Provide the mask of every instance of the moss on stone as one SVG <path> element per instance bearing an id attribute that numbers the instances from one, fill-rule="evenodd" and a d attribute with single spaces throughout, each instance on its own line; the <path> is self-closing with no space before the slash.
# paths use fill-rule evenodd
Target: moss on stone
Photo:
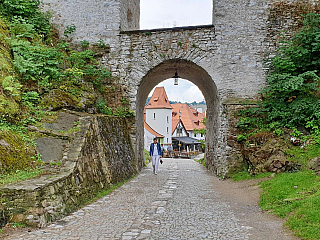
<path id="1" fill-rule="evenodd" d="M 23 141 L 22 137 L 10 131 L 0 131 L 0 166 L 1 164 L 0 170 L 3 172 L 8 172 L 13 171 L 17 169 L 25 169 L 29 167 L 32 167 L 36 164 L 32 158 L 36 152 L 35 148 L 32 146 L 26 146 L 25 142 Z"/>
<path id="2" fill-rule="evenodd" d="M 0 65 L 0 83 L 2 83 L 3 79 L 8 76 L 11 76 L 13 72 L 13 68 L 12 59 L 10 52 L 10 48 L 7 45 L 5 39 L 9 34 L 9 31 L 4 21 L 0 17 Z"/>
<path id="3" fill-rule="evenodd" d="M 0 114 L 1 116 L 10 117 L 18 113 L 19 111 L 19 106 L 13 98 L 9 96 L 5 95 L 4 89 L 3 86 L 4 80 L 8 77 L 12 76 L 14 72 L 13 69 L 12 58 L 10 53 L 10 49 L 7 45 L 5 40 L 8 35 L 9 35 L 9 31 L 3 19 L 1 17 L 0 20 Z"/>
<path id="4" fill-rule="evenodd" d="M 40 105 L 50 110 L 58 110 L 64 108 L 72 108 L 76 109 L 80 107 L 79 106 L 80 100 L 71 94 L 58 89 L 55 89 L 51 91 L 45 96 L 43 98 Z"/>
<path id="5" fill-rule="evenodd" d="M 18 114 L 19 114 L 20 110 L 19 106 L 14 99 L 13 99 L 2 94 L 1 96 L 0 94 L 0 115 L 3 116 L 11 118 Z"/>

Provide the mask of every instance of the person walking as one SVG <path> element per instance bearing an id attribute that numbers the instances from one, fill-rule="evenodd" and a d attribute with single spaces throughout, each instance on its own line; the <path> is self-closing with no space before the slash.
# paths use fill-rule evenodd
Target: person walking
<path id="1" fill-rule="evenodd" d="M 151 156 L 152 158 L 153 172 L 156 176 L 157 175 L 159 164 L 160 158 L 162 158 L 162 154 L 161 147 L 159 143 L 157 143 L 157 138 L 153 138 L 154 141 L 150 146 L 149 160 Z"/>
<path id="2" fill-rule="evenodd" d="M 173 148 L 171 144 L 169 144 L 169 146 L 167 148 L 169 157 L 172 157 L 172 154 Z"/>

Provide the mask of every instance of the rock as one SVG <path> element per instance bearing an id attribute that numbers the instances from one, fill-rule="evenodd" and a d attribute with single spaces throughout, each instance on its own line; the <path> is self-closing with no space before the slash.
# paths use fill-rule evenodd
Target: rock
<path id="1" fill-rule="evenodd" d="M 0 202 L 0 228 L 4 227 L 8 222 L 9 221 L 9 217 L 5 212 L 2 204 Z"/>
<path id="2" fill-rule="evenodd" d="M 319 156 L 313 159 L 312 162 L 314 162 L 314 166 L 315 172 L 316 175 L 320 175 L 320 154 Z"/>
<path id="3" fill-rule="evenodd" d="M 82 104 L 80 104 L 81 99 L 79 99 L 71 94 L 60 90 L 58 89 L 53 89 L 55 90 L 51 90 L 48 94 L 44 96 L 41 102 L 41 105 L 45 107 L 49 110 L 55 111 L 64 108 L 79 109 L 83 108 Z"/>
<path id="4" fill-rule="evenodd" d="M 17 223 L 24 221 L 25 217 L 25 215 L 23 214 L 14 214 L 11 219 L 10 222 Z"/>
<path id="5" fill-rule="evenodd" d="M 275 168 L 282 168 L 283 166 L 283 164 L 278 160 L 274 162 L 273 165 Z"/>
<path id="6" fill-rule="evenodd" d="M 39 130 L 37 127 L 30 125 L 27 126 L 28 130 L 36 132 L 40 131 Z"/>
<path id="7" fill-rule="evenodd" d="M 272 172 L 277 173 L 288 171 L 294 172 L 300 169 L 302 167 L 298 163 L 292 162 L 287 161 L 287 157 L 285 153 L 288 147 L 283 143 L 283 139 L 279 138 L 279 139 L 274 138 L 269 140 L 263 144 L 258 146 L 249 146 L 242 149 L 241 152 L 248 163 L 253 166 L 252 173 L 256 173 L 268 171 Z"/>
<path id="8" fill-rule="evenodd" d="M 297 129 L 299 131 L 303 134 L 305 135 L 309 135 L 310 133 L 310 131 L 306 128 L 303 126 L 298 126 Z"/>
<path id="9" fill-rule="evenodd" d="M 0 140 L 0 145 L 4 147 L 9 148 L 11 147 L 10 144 L 8 144 L 5 140 L 1 139 Z"/>
<path id="10" fill-rule="evenodd" d="M 35 140 L 36 144 L 37 151 L 40 153 L 42 162 L 50 163 L 56 162 L 61 160 L 63 156 L 63 151 L 68 141 L 60 139 L 46 137 L 42 137 Z"/>

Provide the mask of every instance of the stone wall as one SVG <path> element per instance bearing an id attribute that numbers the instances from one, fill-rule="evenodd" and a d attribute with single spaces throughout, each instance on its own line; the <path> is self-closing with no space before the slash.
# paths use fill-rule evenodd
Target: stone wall
<path id="1" fill-rule="evenodd" d="M 58 27 L 61 36 L 62 36 L 67 26 L 74 24 L 76 27 L 76 31 L 71 36 L 74 42 L 79 42 L 83 40 L 87 40 L 91 43 L 96 43 L 100 38 L 107 44 L 113 45 L 116 41 L 116 37 L 120 30 L 121 19 L 120 18 L 120 10 L 121 0 L 94 0 L 76 1 L 54 0 L 43 0 L 44 6 L 44 10 L 49 10 L 54 13 L 52 20 Z"/>
<path id="2" fill-rule="evenodd" d="M 251 106 L 256 104 L 254 102 L 249 104 L 247 99 L 235 98 L 230 98 L 222 103 L 219 117 L 221 120 L 221 126 L 218 137 L 219 139 L 219 145 L 217 153 L 217 166 L 223 166 L 223 168 L 219 169 L 218 175 L 222 177 L 228 177 L 235 173 L 245 169 L 246 163 L 241 152 L 241 144 L 237 140 L 239 132 L 236 126 L 238 122 L 238 119 L 235 114 L 237 111 L 246 109 Z"/>
<path id="3" fill-rule="evenodd" d="M 126 90 L 125 95 L 130 100 L 131 110 L 136 111 L 136 123 L 132 126 L 131 136 L 135 151 L 139 169 L 143 166 L 142 158 L 143 152 L 143 114 L 141 109 L 144 105 L 145 97 L 158 83 L 173 76 L 176 71 L 183 78 L 191 81 L 198 86 L 205 96 L 208 107 L 208 117 L 207 156 L 209 160 L 208 168 L 219 175 L 226 174 L 231 163 L 233 151 L 227 144 L 228 127 L 231 120 L 221 112 L 226 107 L 221 103 L 231 98 L 257 98 L 259 90 L 265 85 L 266 69 L 263 65 L 264 60 L 275 53 L 279 43 L 278 34 L 282 29 L 290 29 L 294 21 L 296 6 L 309 9 L 317 8 L 317 0 L 292 0 L 288 1 L 266 0 L 213 0 L 213 25 L 137 31 L 119 31 L 119 29 L 125 30 L 132 29 L 138 26 L 139 0 L 114 0 L 102 1 L 98 0 L 88 3 L 88 1 L 64 2 L 60 0 L 44 0 L 52 3 L 53 8 L 56 13 L 54 21 L 62 26 L 75 22 L 79 30 L 74 35 L 76 41 L 84 39 L 94 42 L 101 37 L 105 42 L 110 44 L 110 53 L 103 56 L 103 64 L 111 70 L 113 75 Z M 288 14 L 283 14 L 281 5 L 287 5 Z"/>
<path id="4" fill-rule="evenodd" d="M 140 29 L 140 0 L 122 0 L 121 3 L 120 9 L 121 29 L 122 31 L 135 30 L 136 30 Z"/>
<path id="5" fill-rule="evenodd" d="M 75 133 L 72 140 L 64 151 L 62 160 L 63 164 L 59 173 L 55 175 L 44 175 L 40 177 L 9 185 L 0 188 L 2 206 L 6 215 L 12 215 L 12 222 L 24 222 L 28 225 L 41 227 L 52 221 L 59 219 L 77 209 L 88 200 L 92 198 L 99 190 L 106 189 L 112 184 L 128 179 L 137 173 L 137 164 L 134 155 L 128 130 L 128 126 L 126 120 L 122 118 L 102 116 L 84 116 L 79 119 L 81 128 L 81 131 Z"/>

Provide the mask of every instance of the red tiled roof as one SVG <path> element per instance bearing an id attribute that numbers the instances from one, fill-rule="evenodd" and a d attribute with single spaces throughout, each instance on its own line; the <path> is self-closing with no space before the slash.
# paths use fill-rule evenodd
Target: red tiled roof
<path id="1" fill-rule="evenodd" d="M 179 122 L 179 119 L 172 119 L 172 132 L 173 134 Z"/>
<path id="2" fill-rule="evenodd" d="M 205 116 L 205 114 L 199 112 L 188 105 L 189 104 L 183 103 L 185 104 L 179 103 L 175 103 L 177 104 L 171 104 L 172 108 L 173 106 L 172 113 L 172 123 L 173 123 L 179 120 L 179 109 L 181 112 L 181 120 L 186 130 L 191 131 L 195 129 L 200 129 L 205 128 L 205 125 L 201 122 Z M 171 129 L 174 131 L 175 128 Z M 176 127 L 177 123 L 175 126 Z"/>
<path id="3" fill-rule="evenodd" d="M 149 132 L 156 137 L 161 138 L 165 137 L 154 130 L 145 122 L 144 123 L 144 128 Z"/>
<path id="4" fill-rule="evenodd" d="M 166 92 L 164 87 L 157 87 L 154 92 L 148 104 L 145 108 L 148 109 L 157 109 L 161 108 L 172 109 L 172 107 L 167 96 Z"/>

